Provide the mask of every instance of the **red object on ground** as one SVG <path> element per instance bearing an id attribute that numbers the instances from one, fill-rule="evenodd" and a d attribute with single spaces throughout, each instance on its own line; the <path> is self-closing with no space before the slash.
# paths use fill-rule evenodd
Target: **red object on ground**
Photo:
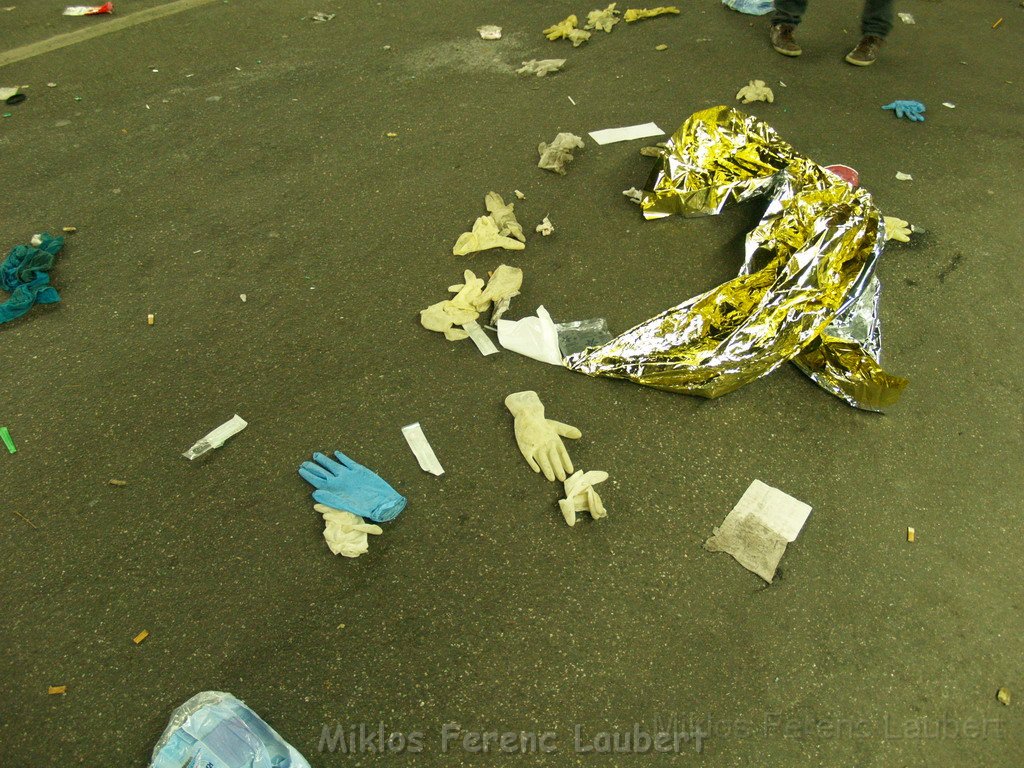
<path id="1" fill-rule="evenodd" d="M 859 186 L 859 173 L 852 167 L 840 164 L 826 166 L 826 169 L 839 176 L 849 183 L 855 188 Z"/>

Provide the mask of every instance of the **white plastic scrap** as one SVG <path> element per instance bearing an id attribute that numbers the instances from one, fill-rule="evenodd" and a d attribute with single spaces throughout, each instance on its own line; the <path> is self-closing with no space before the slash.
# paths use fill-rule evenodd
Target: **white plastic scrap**
<path id="1" fill-rule="evenodd" d="M 230 438 L 247 427 L 247 422 L 236 414 L 233 418 L 216 428 L 199 440 L 182 455 L 191 461 L 209 451 L 220 447 Z"/>
<path id="2" fill-rule="evenodd" d="M 586 472 L 579 470 L 564 481 L 564 486 L 566 498 L 558 501 L 560 509 L 567 524 L 571 527 L 576 524 L 576 512 L 589 512 L 593 520 L 607 518 L 607 512 L 599 496 L 593 486 L 608 480 L 608 473 L 601 471 L 590 471 Z"/>
<path id="3" fill-rule="evenodd" d="M 476 346 L 483 356 L 487 356 L 498 353 L 498 349 L 475 320 L 471 320 L 462 324 L 462 327 Z"/>
<path id="4" fill-rule="evenodd" d="M 554 228 L 547 215 L 545 216 L 540 224 L 538 224 L 535 231 L 545 237 L 550 235 L 554 232 Z"/>
<path id="5" fill-rule="evenodd" d="M 402 433 L 415 456 L 421 469 L 436 476 L 444 475 L 444 471 L 418 422 L 402 427 Z"/>
<path id="6" fill-rule="evenodd" d="M 955 103 L 949 102 L 943 102 L 942 105 L 943 106 L 951 109 L 955 109 L 956 107 Z"/>
<path id="7" fill-rule="evenodd" d="M 517 74 L 528 75 L 532 74 L 538 77 L 543 77 L 550 73 L 557 72 L 561 70 L 565 63 L 566 59 L 530 59 L 532 60 L 522 62 L 522 67 L 516 70 Z"/>
<path id="8" fill-rule="evenodd" d="M 320 23 L 327 22 L 335 18 L 336 14 L 330 13 L 320 12 L 316 12 L 311 15 L 311 20 L 316 23 Z"/>
<path id="9" fill-rule="evenodd" d="M 574 160 L 572 150 L 585 147 L 581 137 L 566 132 L 562 132 L 557 134 L 554 140 L 549 144 L 542 142 L 537 146 L 540 157 L 538 167 L 564 175 L 568 164 Z"/>
<path id="10" fill-rule="evenodd" d="M 911 13 L 899 12 L 898 16 L 902 22 L 909 25 L 916 24 L 916 21 Z"/>
<path id="11" fill-rule="evenodd" d="M 17 94 L 20 88 L 17 87 L 0 87 L 0 101 L 4 101 L 9 98 Z"/>
<path id="12" fill-rule="evenodd" d="M 897 180 L 904 181 L 912 181 L 913 179 L 912 175 L 898 171 L 897 171 L 895 176 Z"/>
<path id="13" fill-rule="evenodd" d="M 351 558 L 355 558 L 369 551 L 368 534 L 379 535 L 383 534 L 383 529 L 378 525 L 366 523 L 364 519 L 350 512 L 333 508 L 317 502 L 313 508 L 322 515 L 325 523 L 324 538 L 329 548 L 333 554 Z"/>
<path id="14" fill-rule="evenodd" d="M 477 28 L 477 30 L 481 38 L 485 40 L 496 40 L 501 39 L 502 33 L 502 29 L 500 26 L 492 25 L 484 25 Z"/>
<path id="15" fill-rule="evenodd" d="M 537 310 L 537 316 L 530 316 L 517 321 L 501 320 L 497 321 L 498 342 L 504 348 L 542 362 L 558 366 L 563 366 L 556 328 L 549 314 L 541 305 Z"/>
<path id="16" fill-rule="evenodd" d="M 664 135 L 664 131 L 652 122 L 624 127 L 593 131 L 588 134 L 598 145 L 604 145 L 612 143 Z"/>
<path id="17" fill-rule="evenodd" d="M 515 195 L 518 199 L 522 200 L 526 198 L 526 195 L 519 190 L 517 189 L 513 191 Z"/>

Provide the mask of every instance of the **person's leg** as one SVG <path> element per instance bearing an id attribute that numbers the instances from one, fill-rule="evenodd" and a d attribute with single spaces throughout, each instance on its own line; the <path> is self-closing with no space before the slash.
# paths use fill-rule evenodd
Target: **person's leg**
<path id="1" fill-rule="evenodd" d="M 771 19 L 770 34 L 770 42 L 775 51 L 786 56 L 799 56 L 802 52 L 794 37 L 794 29 L 799 24 L 806 9 L 808 0 L 776 0 L 774 14 Z"/>
<path id="2" fill-rule="evenodd" d="M 788 25 L 797 26 L 801 21 L 803 15 L 806 11 L 808 0 L 776 0 L 775 5 L 775 11 L 771 20 L 772 25 Z"/>
<path id="3" fill-rule="evenodd" d="M 893 23 L 893 0 L 865 0 L 861 21 L 861 32 L 863 36 L 872 36 L 884 39 L 892 29 Z"/>
<path id="4" fill-rule="evenodd" d="M 844 58 L 848 63 L 858 66 L 867 66 L 873 64 L 876 59 L 879 50 L 892 27 L 893 9 L 893 0 L 865 0 L 861 21 L 862 33 L 862 38 L 858 45 Z"/>

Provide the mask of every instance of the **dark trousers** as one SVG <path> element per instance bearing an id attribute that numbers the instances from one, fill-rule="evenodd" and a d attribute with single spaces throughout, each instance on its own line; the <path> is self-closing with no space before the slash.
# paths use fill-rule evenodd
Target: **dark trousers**
<path id="1" fill-rule="evenodd" d="M 861 35 L 872 35 L 884 38 L 891 31 L 893 23 L 893 0 L 865 0 L 864 7 L 861 18 Z M 785 24 L 798 25 L 807 9 L 808 0 L 775 0 L 775 13 L 772 19 L 772 24 Z"/>

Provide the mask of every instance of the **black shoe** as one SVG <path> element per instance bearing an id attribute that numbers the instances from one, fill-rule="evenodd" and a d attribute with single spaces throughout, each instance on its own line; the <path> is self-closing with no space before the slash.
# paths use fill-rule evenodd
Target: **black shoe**
<path id="1" fill-rule="evenodd" d="M 794 36 L 795 26 L 788 24 L 772 24 L 770 31 L 770 38 L 771 44 L 775 51 L 783 55 L 793 57 L 802 55 L 802 50 L 795 40 Z"/>
<path id="2" fill-rule="evenodd" d="M 877 57 L 878 52 L 884 41 L 883 38 L 872 35 L 865 35 L 854 49 L 845 57 L 845 61 L 856 66 L 868 66 L 874 63 Z"/>

